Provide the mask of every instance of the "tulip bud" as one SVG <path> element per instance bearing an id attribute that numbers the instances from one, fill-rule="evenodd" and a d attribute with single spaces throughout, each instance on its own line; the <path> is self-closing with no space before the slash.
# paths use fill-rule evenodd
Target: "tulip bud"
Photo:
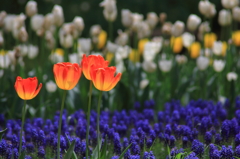
<path id="1" fill-rule="evenodd" d="M 146 21 L 150 28 L 150 29 L 154 29 L 156 26 L 158 21 L 158 17 L 156 13 L 152 12 L 151 12 L 147 14 L 147 18 Z"/>
<path id="2" fill-rule="evenodd" d="M 34 1 L 28 1 L 28 3 L 27 3 L 25 8 L 26 14 L 29 18 L 30 17 L 34 16 L 37 12 L 38 11 L 37 8 L 37 3 Z"/>
<path id="3" fill-rule="evenodd" d="M 118 58 L 122 59 L 126 59 L 128 56 L 131 50 L 129 46 L 127 46 L 121 47 L 121 46 L 117 48 L 116 52 L 116 56 L 119 55 L 120 57 Z"/>
<path id="4" fill-rule="evenodd" d="M 221 0 L 222 6 L 227 9 L 231 9 L 237 6 L 238 6 L 239 2 L 239 0 Z"/>
<path id="5" fill-rule="evenodd" d="M 143 79 L 142 81 L 141 79 L 140 85 L 140 89 L 144 90 L 148 85 L 149 84 L 149 80 L 147 79 Z"/>
<path id="6" fill-rule="evenodd" d="M 145 22 L 140 22 L 138 25 L 137 31 L 138 39 L 142 39 L 150 36 L 151 33 L 149 25 Z"/>
<path id="7" fill-rule="evenodd" d="M 124 63 L 122 59 L 120 62 L 119 60 L 116 64 L 116 73 L 121 73 L 125 71 L 126 69 L 124 65 Z"/>
<path id="8" fill-rule="evenodd" d="M 122 30 L 118 30 L 118 37 L 116 39 L 115 43 L 119 45 L 124 46 L 127 44 L 129 37 L 127 33 L 125 32 L 120 31 Z"/>
<path id="9" fill-rule="evenodd" d="M 227 26 L 231 24 L 232 20 L 231 14 L 230 11 L 226 10 L 223 9 L 223 11 L 222 9 L 219 13 L 218 21 L 221 26 Z"/>
<path id="10" fill-rule="evenodd" d="M 195 36 L 194 36 L 191 34 L 187 32 L 186 32 L 182 34 L 183 46 L 187 48 L 191 46 L 191 45 L 195 40 Z"/>
<path id="11" fill-rule="evenodd" d="M 56 86 L 55 82 L 51 81 L 48 81 L 46 84 L 46 90 L 50 93 L 52 93 L 56 91 L 57 89 L 57 84 Z"/>
<path id="12" fill-rule="evenodd" d="M 58 27 L 62 25 L 64 21 L 64 17 L 62 7 L 59 5 L 54 5 L 54 7 L 52 11 L 54 17 L 53 20 L 54 24 Z"/>
<path id="13" fill-rule="evenodd" d="M 61 45 L 66 48 L 69 48 L 73 46 L 73 39 L 72 35 L 68 34 L 67 35 L 61 38 L 60 41 Z"/>
<path id="14" fill-rule="evenodd" d="M 84 28 L 84 22 L 82 18 L 83 17 L 76 16 L 73 21 L 73 23 L 79 32 L 82 32 Z"/>
<path id="15" fill-rule="evenodd" d="M 54 37 L 52 32 L 50 31 L 46 31 L 45 36 L 46 43 L 47 47 L 51 50 L 55 48 L 56 41 Z"/>
<path id="16" fill-rule="evenodd" d="M 75 53 L 71 53 L 73 54 L 69 54 L 68 57 L 70 62 L 73 63 L 79 63 L 80 59 L 80 58 L 79 54 Z"/>
<path id="17" fill-rule="evenodd" d="M 37 46 L 31 45 L 29 45 L 28 48 L 28 57 L 29 59 L 33 59 L 37 56 L 39 51 Z"/>
<path id="18" fill-rule="evenodd" d="M 0 26 L 1 28 L 4 24 L 4 20 L 7 15 L 8 14 L 4 11 L 1 11 L 0 14 Z"/>
<path id="19" fill-rule="evenodd" d="M 106 47 L 109 52 L 114 53 L 115 53 L 119 46 L 116 44 L 109 41 L 107 41 L 107 46 Z"/>
<path id="20" fill-rule="evenodd" d="M 94 37 L 98 36 L 100 34 L 102 30 L 101 26 L 99 25 L 93 25 L 90 29 L 90 35 Z"/>
<path id="21" fill-rule="evenodd" d="M 215 16 L 216 12 L 215 5 L 211 3 L 207 0 L 203 1 L 200 1 L 198 7 L 201 14 L 208 18 L 211 18 Z"/>
<path id="22" fill-rule="evenodd" d="M 213 43 L 213 47 L 212 50 L 214 54 L 218 56 L 222 54 L 222 47 L 223 43 L 220 41 L 216 41 Z"/>
<path id="23" fill-rule="evenodd" d="M 137 31 L 138 26 L 140 25 L 143 20 L 143 15 L 141 14 L 136 13 L 132 13 L 132 29 L 135 31 Z"/>
<path id="24" fill-rule="evenodd" d="M 33 30 L 37 32 L 39 30 L 43 27 L 44 21 L 44 16 L 43 15 L 39 15 L 37 14 L 31 17 L 31 26 Z"/>
<path id="25" fill-rule="evenodd" d="M 21 27 L 21 29 L 19 31 L 18 35 L 18 39 L 22 42 L 26 42 L 28 39 L 28 34 L 25 27 Z"/>
<path id="26" fill-rule="evenodd" d="M 181 65 L 186 63 L 188 59 L 187 58 L 185 55 L 176 55 L 176 60 L 179 65 Z"/>
<path id="27" fill-rule="evenodd" d="M 201 22 L 201 18 L 200 18 L 196 15 L 195 14 L 191 14 L 188 18 L 187 23 L 187 27 L 190 31 L 194 32 L 197 28 Z"/>
<path id="28" fill-rule="evenodd" d="M 229 82 L 232 81 L 236 81 L 238 77 L 238 75 L 234 72 L 229 72 L 227 75 L 227 79 Z"/>
<path id="29" fill-rule="evenodd" d="M 129 28 L 132 24 L 133 20 L 131 11 L 127 9 L 122 9 L 121 12 L 121 21 L 124 27 Z"/>
<path id="30" fill-rule="evenodd" d="M 209 59 L 207 57 L 201 56 L 199 57 L 198 57 L 196 62 L 197 64 L 198 69 L 202 71 L 206 69 L 209 65 Z"/>
<path id="31" fill-rule="evenodd" d="M 240 7 L 234 7 L 232 10 L 232 14 L 233 20 L 238 21 L 236 22 L 240 22 L 240 15 L 239 17 L 240 13 Z"/>
<path id="32" fill-rule="evenodd" d="M 161 24 L 164 24 L 167 18 L 167 14 L 163 12 L 164 13 L 160 13 L 159 18 Z"/>
<path id="33" fill-rule="evenodd" d="M 115 21 L 117 15 L 117 11 L 116 2 L 115 0 L 105 0 L 99 4 L 101 5 L 99 6 L 104 7 L 103 13 L 106 20 L 111 22 Z"/>
<path id="34" fill-rule="evenodd" d="M 15 19 L 16 15 L 7 15 L 4 19 L 4 30 L 8 32 L 12 32 L 13 28 L 13 22 Z"/>
<path id="35" fill-rule="evenodd" d="M 142 63 L 142 67 L 144 71 L 151 73 L 155 71 L 157 67 L 155 63 L 152 61 L 145 61 Z"/>
<path id="36" fill-rule="evenodd" d="M 172 27 L 171 32 L 172 35 L 176 37 L 180 36 L 183 32 L 184 30 L 184 26 L 185 26 L 183 22 L 181 21 L 176 21 Z"/>
<path id="37" fill-rule="evenodd" d="M 169 72 L 171 70 L 172 66 L 172 61 L 170 60 L 163 59 L 158 62 L 160 70 L 163 72 Z"/>
<path id="38" fill-rule="evenodd" d="M 49 13 L 45 15 L 44 20 L 44 24 L 43 25 L 45 30 L 49 30 L 54 24 L 54 15 L 51 13 Z"/>
<path id="39" fill-rule="evenodd" d="M 171 35 L 172 23 L 171 22 L 167 22 L 163 24 L 162 29 L 162 33 L 165 35 Z"/>
<path id="40" fill-rule="evenodd" d="M 213 67 L 216 72 L 220 72 L 224 69 L 225 65 L 225 62 L 222 60 L 214 60 L 213 65 Z"/>
<path id="41" fill-rule="evenodd" d="M 89 38 L 80 38 L 78 41 L 79 46 L 78 51 L 80 51 L 80 50 L 84 52 L 86 54 L 90 52 L 91 48 L 91 39 Z"/>

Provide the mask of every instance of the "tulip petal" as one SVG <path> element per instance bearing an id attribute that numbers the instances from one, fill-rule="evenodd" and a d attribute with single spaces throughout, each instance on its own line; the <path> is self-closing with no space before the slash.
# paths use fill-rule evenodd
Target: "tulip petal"
<path id="1" fill-rule="evenodd" d="M 33 98 L 33 94 L 34 94 L 38 84 L 38 81 L 36 77 L 32 77 L 34 78 L 28 78 L 22 81 L 23 83 L 22 82 L 25 92 L 25 99 L 26 99 L 28 100 Z"/>
<path id="2" fill-rule="evenodd" d="M 94 85 L 97 89 L 102 90 L 103 90 L 104 78 L 105 70 L 103 68 L 99 68 L 98 70 L 97 68 L 96 74 L 96 78 L 94 82 Z"/>
<path id="3" fill-rule="evenodd" d="M 119 81 L 121 79 L 122 73 L 118 73 L 113 79 L 111 84 L 110 85 L 105 91 L 109 91 L 113 89 Z"/>
<path id="4" fill-rule="evenodd" d="M 40 91 L 42 87 L 42 83 L 40 83 L 38 87 L 35 91 L 32 98 L 36 97 L 39 92 Z"/>
<path id="5" fill-rule="evenodd" d="M 103 69 L 105 69 L 104 81 L 103 88 L 105 90 L 110 87 L 111 84 L 114 77 L 114 75 L 116 71 L 116 67 L 108 67 Z"/>
<path id="6" fill-rule="evenodd" d="M 15 85 L 14 86 L 16 91 L 18 95 L 21 99 L 25 99 L 24 86 L 23 88 L 22 80 L 23 80 L 19 75 L 16 79 Z"/>

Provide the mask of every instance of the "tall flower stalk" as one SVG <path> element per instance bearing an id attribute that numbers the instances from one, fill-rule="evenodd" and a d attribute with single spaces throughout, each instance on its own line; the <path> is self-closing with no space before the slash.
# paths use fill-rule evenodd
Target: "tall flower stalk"
<path id="1" fill-rule="evenodd" d="M 98 102 L 97 111 L 97 116 L 98 114 L 97 119 L 97 138 L 98 142 L 97 146 L 98 154 L 98 158 L 100 158 L 100 148 L 101 142 L 100 144 L 101 139 L 100 141 L 101 137 L 100 128 L 99 129 L 100 125 L 99 123 L 100 119 L 100 110 L 102 98 L 102 91 L 100 91 Z"/>

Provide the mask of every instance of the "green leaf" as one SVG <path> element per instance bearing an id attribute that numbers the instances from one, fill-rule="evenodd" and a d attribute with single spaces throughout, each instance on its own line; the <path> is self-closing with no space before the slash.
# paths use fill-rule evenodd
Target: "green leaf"
<path id="1" fill-rule="evenodd" d="M 107 152 L 106 154 L 107 150 L 107 136 L 104 141 L 103 149 L 102 149 L 100 157 L 102 158 L 100 159 L 106 159 Z"/>
<path id="2" fill-rule="evenodd" d="M 25 159 L 25 153 L 21 153 L 20 157 L 18 158 L 21 159 Z"/>
<path id="3" fill-rule="evenodd" d="M 132 144 L 130 144 L 122 153 L 119 157 L 119 159 L 121 159 L 125 156 L 124 155 L 128 149 L 129 149 Z"/>
<path id="4" fill-rule="evenodd" d="M 75 140 L 74 139 L 70 146 L 68 150 L 67 151 L 67 152 L 64 157 L 64 159 L 70 159 L 71 158 L 74 151 L 75 144 Z"/>
<path id="5" fill-rule="evenodd" d="M 78 159 L 76 154 L 74 150 L 73 151 L 73 155 L 74 159 Z M 68 141 L 69 145 L 71 145 L 71 143 L 69 139 L 67 134 L 65 134 L 66 137 Z"/>
<path id="6" fill-rule="evenodd" d="M 7 130 L 7 128 L 5 129 L 0 131 L 0 141 L 1 141 L 5 131 Z"/>
<path id="7" fill-rule="evenodd" d="M 102 139 L 100 139 L 100 142 L 98 142 L 97 146 L 95 148 L 93 151 L 91 159 L 98 159 L 98 145 L 99 145 L 99 149 L 100 149 L 101 146 L 102 144 Z M 99 144 L 100 144 L 100 145 Z M 99 150 L 100 151 L 100 150 Z"/>

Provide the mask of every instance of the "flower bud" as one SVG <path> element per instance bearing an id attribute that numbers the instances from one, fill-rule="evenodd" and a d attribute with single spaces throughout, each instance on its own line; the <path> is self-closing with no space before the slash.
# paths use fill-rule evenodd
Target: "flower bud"
<path id="1" fill-rule="evenodd" d="M 43 15 L 39 15 L 37 14 L 31 17 L 31 26 L 33 30 L 37 32 L 39 30 L 43 27 L 44 21 L 44 16 Z"/>
<path id="2" fill-rule="evenodd" d="M 207 0 L 203 1 L 200 1 L 198 6 L 200 13 L 206 17 L 207 18 L 211 18 L 215 16 L 216 12 L 215 5 L 211 3 Z"/>
<path id="3" fill-rule="evenodd" d="M 232 16 L 233 20 L 238 21 L 236 22 L 240 22 L 240 15 L 239 17 L 240 13 L 240 7 L 234 7 L 232 10 Z"/>
<path id="4" fill-rule="evenodd" d="M 171 34 L 176 37 L 180 36 L 183 32 L 184 30 L 185 25 L 184 24 L 182 21 L 176 21 L 172 27 L 171 30 Z"/>
<path id="5" fill-rule="evenodd" d="M 155 63 L 152 61 L 145 61 L 142 63 L 142 67 L 144 71 L 151 73 L 155 71 L 157 67 Z"/>
<path id="6" fill-rule="evenodd" d="M 171 70 L 172 66 L 172 61 L 170 60 L 163 59 L 158 62 L 160 70 L 163 72 L 169 72 Z"/>
<path id="7" fill-rule="evenodd" d="M 99 25 L 93 25 L 90 29 L 90 35 L 94 37 L 98 36 L 100 34 L 102 30 L 101 26 Z"/>
<path id="8" fill-rule="evenodd" d="M 191 58 L 196 59 L 200 54 L 201 48 L 201 44 L 198 42 L 193 42 L 189 49 L 190 55 Z"/>
<path id="9" fill-rule="evenodd" d="M 45 38 L 47 47 L 51 50 L 55 48 L 56 41 L 54 37 L 52 32 L 50 31 L 46 31 L 45 34 Z"/>
<path id="10" fill-rule="evenodd" d="M 28 3 L 27 3 L 25 8 L 26 14 L 29 18 L 30 17 L 34 16 L 37 12 L 38 11 L 37 8 L 37 2 L 30 0 L 32 1 L 28 1 Z"/>
<path id="11" fill-rule="evenodd" d="M 54 5 L 52 12 L 54 17 L 53 21 L 54 19 L 54 24 L 58 27 L 62 25 L 64 21 L 63 9 L 62 8 L 60 5 Z"/>
<path id="12" fill-rule="evenodd" d="M 232 20 L 231 14 L 230 11 L 224 9 L 220 11 L 219 14 L 218 21 L 221 26 L 229 26 L 231 24 Z"/>
<path id="13" fill-rule="evenodd" d="M 0 47 L 2 47 L 4 43 L 4 40 L 2 31 L 0 31 Z"/>
<path id="14" fill-rule="evenodd" d="M 191 14 L 188 18 L 187 23 L 187 27 L 190 31 L 194 32 L 197 28 L 201 22 L 201 18 L 194 14 Z"/>
<path id="15" fill-rule="evenodd" d="M 222 60 L 214 60 L 213 65 L 213 67 L 216 72 L 220 72 L 224 69 L 225 65 L 225 62 Z"/>
<path id="16" fill-rule="evenodd" d="M 105 0 L 99 4 L 101 5 L 99 6 L 104 7 L 103 13 L 105 18 L 107 21 L 111 21 L 111 22 L 115 21 L 117 15 L 117 11 L 116 2 L 115 0 Z"/>
<path id="17" fill-rule="evenodd" d="M 209 65 L 209 59 L 207 57 L 201 56 L 199 57 L 198 57 L 196 62 L 197 64 L 198 69 L 202 71 L 206 69 Z"/>
<path id="18" fill-rule="evenodd" d="M 227 79 L 229 82 L 232 81 L 236 81 L 238 77 L 238 75 L 234 72 L 229 72 L 227 75 Z"/>
<path id="19" fill-rule="evenodd" d="M 129 28 L 132 24 L 133 20 L 131 11 L 127 9 L 122 9 L 121 12 L 121 21 L 124 27 Z"/>
<path id="20" fill-rule="evenodd" d="M 120 31 L 122 30 L 118 30 L 118 37 L 116 39 L 115 43 L 119 45 L 123 46 L 127 45 L 128 39 L 129 41 L 129 37 L 127 33 L 125 32 Z"/>
<path id="21" fill-rule="evenodd" d="M 46 90 L 50 93 L 52 93 L 56 91 L 57 89 L 57 84 L 56 86 L 55 82 L 51 81 L 48 81 L 46 84 Z"/>
<path id="22" fill-rule="evenodd" d="M 221 0 L 221 3 L 224 8 L 228 9 L 232 9 L 237 6 L 238 6 L 239 2 L 239 0 Z"/>
<path id="23" fill-rule="evenodd" d="M 33 59 L 37 56 L 39 51 L 37 46 L 31 45 L 31 43 L 28 47 L 28 57 L 29 59 Z"/>
<path id="24" fill-rule="evenodd" d="M 137 31 L 138 26 L 140 25 L 143 20 L 143 15 L 141 14 L 136 13 L 132 13 L 132 29 L 135 31 Z"/>
<path id="25" fill-rule="evenodd" d="M 149 84 L 149 80 L 147 79 L 143 79 L 142 81 L 141 79 L 140 85 L 140 89 L 144 90 L 148 85 Z"/>
<path id="26" fill-rule="evenodd" d="M 116 73 L 121 73 L 125 71 L 126 69 L 124 65 L 124 63 L 122 59 L 120 62 L 119 60 L 116 64 Z"/>
<path id="27" fill-rule="evenodd" d="M 22 42 L 26 42 L 28 39 L 28 34 L 25 27 L 21 27 L 18 34 L 18 39 Z"/>
<path id="28" fill-rule="evenodd" d="M 137 30 L 138 39 L 141 39 L 146 38 L 150 36 L 151 32 L 149 25 L 145 22 L 143 22 L 143 21 L 139 23 Z"/>
<path id="29" fill-rule="evenodd" d="M 76 16 L 73 21 L 73 23 L 79 32 L 82 32 L 84 28 L 84 22 L 82 18 L 83 17 Z"/>
<path id="30" fill-rule="evenodd" d="M 79 54 L 75 53 L 71 53 L 73 54 L 69 54 L 68 57 L 70 62 L 73 63 L 79 63 L 80 59 L 80 58 Z"/>
<path id="31" fill-rule="evenodd" d="M 194 36 L 191 34 L 187 32 L 186 32 L 182 34 L 183 46 L 186 48 L 190 47 L 191 45 L 195 40 L 195 36 Z"/>
<path id="32" fill-rule="evenodd" d="M 109 52 L 114 53 L 115 53 L 119 46 L 116 44 L 109 41 L 107 41 L 107 46 L 106 47 Z"/>
<path id="33" fill-rule="evenodd" d="M 8 32 L 12 32 L 13 28 L 13 23 L 15 19 L 16 15 L 7 15 L 4 19 L 4 30 Z"/>
<path id="34" fill-rule="evenodd" d="M 223 45 L 221 41 L 216 41 L 213 43 L 213 47 L 212 50 L 214 54 L 218 56 L 221 55 L 222 51 L 222 46 L 223 48 L 222 44 Z"/>
<path id="35" fill-rule="evenodd" d="M 167 22 L 163 24 L 162 29 L 162 33 L 165 35 L 171 35 L 172 23 L 171 22 Z"/>
<path id="36" fill-rule="evenodd" d="M 44 24 L 43 25 L 45 30 L 49 30 L 54 24 L 54 15 L 51 13 L 49 13 L 45 15 L 44 20 Z"/>
<path id="37" fill-rule="evenodd" d="M 150 28 L 150 29 L 154 29 L 156 26 L 158 21 L 158 17 L 156 13 L 152 12 L 151 12 L 147 14 L 147 18 L 146 21 Z"/>

